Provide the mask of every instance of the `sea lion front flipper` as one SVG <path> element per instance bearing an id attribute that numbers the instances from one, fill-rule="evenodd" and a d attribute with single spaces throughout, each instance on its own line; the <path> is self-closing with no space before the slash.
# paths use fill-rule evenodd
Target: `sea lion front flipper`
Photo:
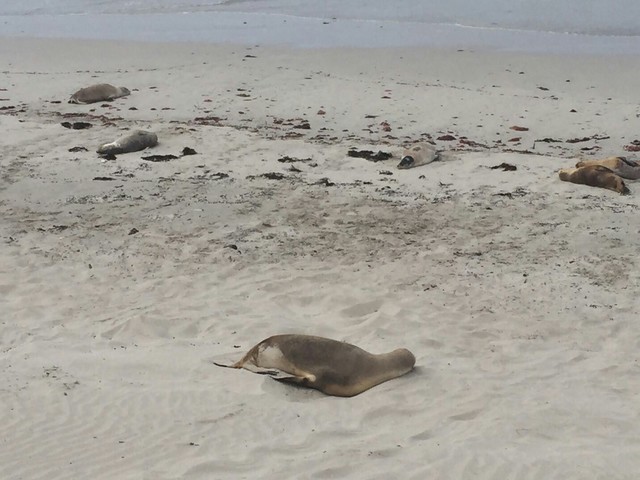
<path id="1" fill-rule="evenodd" d="M 300 386 L 307 386 L 316 380 L 315 376 L 311 374 L 295 375 L 285 372 L 280 372 L 279 370 L 279 375 L 272 376 L 272 378 L 278 381 L 283 383 L 292 384 Z"/>
<path id="2" fill-rule="evenodd" d="M 268 375 L 273 378 L 277 378 L 279 376 L 286 375 L 290 375 L 285 372 L 274 368 L 265 368 L 257 366 L 250 362 L 246 362 L 241 365 L 241 367 L 253 373 L 264 375 Z M 241 368 L 240 367 L 235 368 Z"/>

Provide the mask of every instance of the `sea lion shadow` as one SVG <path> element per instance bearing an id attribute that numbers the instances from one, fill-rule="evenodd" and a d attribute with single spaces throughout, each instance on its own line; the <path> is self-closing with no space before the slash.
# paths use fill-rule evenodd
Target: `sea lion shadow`
<path id="1" fill-rule="evenodd" d="M 265 378 L 261 389 L 266 393 L 275 395 L 292 402 L 297 403 L 312 401 L 328 397 L 318 390 L 295 383 L 285 381 L 290 376 L 276 369 L 263 369 L 258 366 L 251 370 L 245 368 L 237 369 L 246 374 L 257 375 L 270 378 Z M 234 368 L 235 361 L 230 359 L 234 354 L 220 354 L 205 359 L 206 363 L 217 368 Z"/>
<path id="2" fill-rule="evenodd" d="M 366 391 L 352 397 L 337 397 L 325 394 L 315 389 L 293 381 L 289 381 L 285 378 L 278 378 L 279 371 L 276 370 L 273 375 L 269 371 L 253 372 L 269 377 L 271 377 L 263 382 L 262 390 L 266 393 L 280 396 L 285 400 L 295 403 L 307 403 L 318 400 L 330 398 L 331 399 L 340 398 L 347 400 L 364 395 L 376 395 L 376 392 L 380 393 L 382 389 L 378 388 L 377 389 L 371 388 Z M 416 366 L 409 372 L 399 377 L 388 380 L 381 384 L 390 387 L 390 391 L 395 391 L 395 386 L 391 386 L 395 382 L 416 380 L 420 377 L 429 377 L 433 370 L 432 368 Z"/>
<path id="3" fill-rule="evenodd" d="M 263 383 L 262 390 L 266 393 L 272 395 L 276 395 L 282 399 L 294 403 L 306 403 L 323 399 L 332 398 L 318 390 L 298 384 L 279 380 L 273 377 L 271 378 L 266 378 Z M 264 376 L 269 376 L 268 374 Z"/>

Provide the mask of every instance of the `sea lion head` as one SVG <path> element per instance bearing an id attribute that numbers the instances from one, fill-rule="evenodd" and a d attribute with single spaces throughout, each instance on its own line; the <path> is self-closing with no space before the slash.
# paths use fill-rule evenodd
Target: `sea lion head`
<path id="1" fill-rule="evenodd" d="M 394 350 L 391 354 L 394 358 L 394 362 L 396 366 L 400 369 L 405 369 L 409 370 L 413 368 L 415 364 L 416 360 L 414 354 L 406 348 L 401 348 Z"/>
<path id="2" fill-rule="evenodd" d="M 415 161 L 413 157 L 409 155 L 403 157 L 397 167 L 397 168 L 401 169 L 405 169 L 410 168 L 415 165 Z"/>
<path id="3" fill-rule="evenodd" d="M 575 173 L 576 169 L 562 169 L 558 172 L 560 180 L 565 181 L 570 181 L 570 176 L 574 171 Z M 581 163 L 583 162 L 578 162 Z"/>
<path id="4" fill-rule="evenodd" d="M 119 88 L 121 92 L 122 96 L 130 95 L 130 93 L 131 93 L 129 89 L 125 87 L 119 87 Z"/>
<path id="5" fill-rule="evenodd" d="M 615 190 L 621 194 L 622 195 L 627 195 L 631 192 L 630 191 L 620 176 L 616 176 L 615 183 Z"/>

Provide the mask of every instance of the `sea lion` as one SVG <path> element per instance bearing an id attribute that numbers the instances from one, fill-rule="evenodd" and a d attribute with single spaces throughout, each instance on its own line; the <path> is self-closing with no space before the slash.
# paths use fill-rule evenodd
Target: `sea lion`
<path id="1" fill-rule="evenodd" d="M 640 179 L 640 163 L 628 159 L 624 157 L 617 157 L 613 156 L 603 159 L 583 160 L 576 163 L 576 167 L 582 167 L 590 165 L 600 165 L 608 168 L 621 177 L 632 180 Z"/>
<path id="2" fill-rule="evenodd" d="M 104 144 L 97 149 L 97 153 L 101 155 L 114 155 L 138 151 L 155 146 L 158 142 L 157 136 L 155 133 L 138 130 L 113 142 Z"/>
<path id="3" fill-rule="evenodd" d="M 428 164 L 439 159 L 439 154 L 436 150 L 435 146 L 427 143 L 420 143 L 404 150 L 400 163 L 396 167 L 400 169 L 407 169 Z"/>
<path id="4" fill-rule="evenodd" d="M 616 175 L 613 171 L 606 167 L 599 165 L 589 165 L 571 169 L 560 169 L 559 176 L 562 181 L 566 181 L 578 184 L 582 184 L 609 189 L 617 192 L 621 194 L 628 194 L 629 190 L 620 176 Z"/>
<path id="5" fill-rule="evenodd" d="M 86 104 L 104 101 L 111 101 L 117 98 L 130 95 L 130 90 L 125 87 L 118 87 L 108 84 L 96 84 L 81 89 L 74 93 L 69 100 L 68 103 L 81 104 Z"/>
<path id="6" fill-rule="evenodd" d="M 388 380 L 404 375 L 413 369 L 416 357 L 408 350 L 403 348 L 384 354 L 372 354 L 351 344 L 317 336 L 286 334 L 269 337 L 256 345 L 239 361 L 230 365 L 217 363 L 215 365 L 232 368 L 244 368 L 255 373 L 267 374 L 279 381 L 316 389 L 328 395 L 347 397 L 354 396 Z"/>

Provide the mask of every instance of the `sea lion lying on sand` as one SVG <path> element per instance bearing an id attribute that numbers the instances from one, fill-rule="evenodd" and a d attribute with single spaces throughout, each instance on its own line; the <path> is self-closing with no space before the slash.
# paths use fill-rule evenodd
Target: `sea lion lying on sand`
<path id="1" fill-rule="evenodd" d="M 628 194 L 629 190 L 620 176 L 616 175 L 613 171 L 608 168 L 601 165 L 588 165 L 577 168 L 569 169 L 560 169 L 559 176 L 562 181 L 566 181 L 578 184 L 582 184 L 609 189 L 617 192 L 621 194 Z"/>
<path id="2" fill-rule="evenodd" d="M 117 98 L 130 95 L 130 90 L 125 87 L 118 87 L 108 84 L 96 84 L 85 88 L 83 88 L 74 93 L 69 100 L 68 103 L 82 104 L 86 104 L 104 101 L 111 101 Z"/>
<path id="3" fill-rule="evenodd" d="M 436 147 L 427 143 L 420 143 L 404 150 L 400 163 L 396 167 L 400 169 L 407 169 L 428 164 L 439 159 L 439 154 L 436 150 Z"/>
<path id="4" fill-rule="evenodd" d="M 640 179 L 640 163 L 628 159 L 624 157 L 617 157 L 613 156 L 604 159 L 584 160 L 577 162 L 575 167 L 582 167 L 592 165 L 600 165 L 608 168 L 616 174 L 624 178 L 634 180 Z"/>
<path id="5" fill-rule="evenodd" d="M 114 155 L 139 151 L 157 145 L 158 141 L 157 136 L 155 133 L 138 130 L 113 142 L 104 144 L 98 148 L 97 153 L 101 155 Z"/>
<path id="6" fill-rule="evenodd" d="M 356 346 L 343 342 L 316 336 L 288 334 L 269 337 L 256 345 L 239 361 L 230 365 L 215 363 L 219 366 L 234 368 L 244 368 L 255 373 L 266 374 L 279 381 L 317 389 L 329 395 L 348 397 L 356 395 L 388 380 L 404 375 L 413 369 L 416 357 L 408 350 L 403 348 L 384 354 L 372 354 Z"/>

